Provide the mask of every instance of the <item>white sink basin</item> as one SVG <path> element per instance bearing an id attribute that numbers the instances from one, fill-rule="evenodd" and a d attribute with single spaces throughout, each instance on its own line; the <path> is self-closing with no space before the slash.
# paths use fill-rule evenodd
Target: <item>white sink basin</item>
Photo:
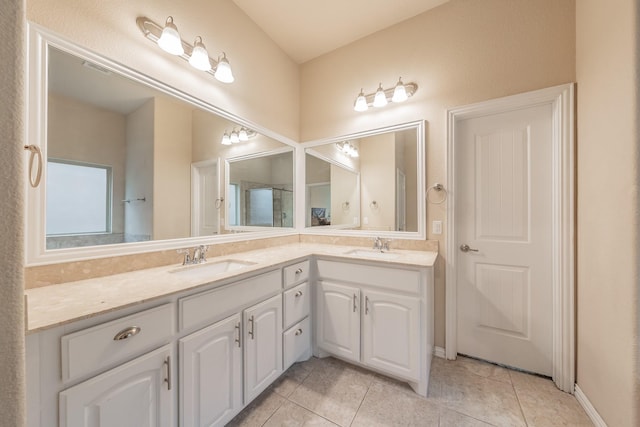
<path id="1" fill-rule="evenodd" d="M 222 261 L 186 266 L 170 271 L 170 273 L 185 277 L 196 278 L 194 277 L 206 278 L 228 272 L 245 268 L 255 264 L 256 263 L 236 260 L 224 260 Z"/>
<path id="2" fill-rule="evenodd" d="M 378 250 L 356 249 L 348 251 L 344 254 L 348 255 L 357 256 L 369 258 L 380 259 L 394 259 L 400 256 L 399 254 L 390 252 L 382 252 Z"/>

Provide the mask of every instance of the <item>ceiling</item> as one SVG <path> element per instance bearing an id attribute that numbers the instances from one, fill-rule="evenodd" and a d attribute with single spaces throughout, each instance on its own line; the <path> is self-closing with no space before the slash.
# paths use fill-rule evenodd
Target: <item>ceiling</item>
<path id="1" fill-rule="evenodd" d="M 241 9 L 277 44 L 288 54 L 293 61 L 300 64 L 371 34 L 417 15 L 442 4 L 450 0 L 268 0 L 232 0 Z"/>

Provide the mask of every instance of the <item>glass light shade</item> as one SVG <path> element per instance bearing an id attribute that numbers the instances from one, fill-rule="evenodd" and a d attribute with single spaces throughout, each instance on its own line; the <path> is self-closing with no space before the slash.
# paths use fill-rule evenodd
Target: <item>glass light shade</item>
<path id="1" fill-rule="evenodd" d="M 359 153 L 357 148 L 353 147 L 352 157 L 356 158 L 359 157 Z"/>
<path id="2" fill-rule="evenodd" d="M 212 67 L 210 62 L 208 53 L 200 37 L 198 36 L 195 41 L 193 50 L 191 55 L 189 59 L 189 63 L 195 68 L 202 71 L 209 71 Z"/>
<path id="3" fill-rule="evenodd" d="M 246 129 L 243 128 L 239 131 L 238 136 L 240 141 L 248 141 L 249 138 Z"/>
<path id="4" fill-rule="evenodd" d="M 354 110 L 359 112 L 366 111 L 368 108 L 368 104 L 365 96 L 362 90 L 361 91 L 356 100 L 354 106 Z"/>
<path id="5" fill-rule="evenodd" d="M 226 132 L 225 132 L 222 138 L 221 144 L 224 145 L 231 145 L 232 143 L 229 134 Z"/>
<path id="6" fill-rule="evenodd" d="M 382 107 L 386 105 L 388 103 L 384 90 L 380 84 L 375 94 L 373 105 L 375 107 Z"/>
<path id="7" fill-rule="evenodd" d="M 181 39 L 176 26 L 173 23 L 173 19 L 170 15 L 166 21 L 166 23 L 161 35 L 157 42 L 158 46 L 168 53 L 175 55 L 182 55 L 184 52 Z"/>
<path id="8" fill-rule="evenodd" d="M 223 57 L 219 59 L 214 76 L 218 80 L 224 83 L 233 83 L 234 79 L 230 65 L 226 58 L 226 54 L 223 53 Z"/>
<path id="9" fill-rule="evenodd" d="M 398 82 L 395 87 L 392 99 L 392 102 L 397 103 L 407 101 L 408 97 L 404 84 L 400 78 Z"/>
<path id="10" fill-rule="evenodd" d="M 232 131 L 231 136 L 230 134 L 230 139 L 232 143 L 236 143 L 240 142 L 239 136 L 237 132 L 236 131 Z"/>

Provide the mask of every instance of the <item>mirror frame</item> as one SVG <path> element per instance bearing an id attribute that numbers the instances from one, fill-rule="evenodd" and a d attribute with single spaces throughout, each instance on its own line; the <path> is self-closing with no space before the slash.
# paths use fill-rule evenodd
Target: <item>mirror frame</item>
<path id="1" fill-rule="evenodd" d="M 418 231 L 413 232 L 362 230 L 351 230 L 323 227 L 308 227 L 300 228 L 302 234 L 345 236 L 354 237 L 381 237 L 395 239 L 426 240 L 426 199 L 425 195 L 426 181 L 425 133 L 426 121 L 420 120 L 406 123 L 329 138 L 310 141 L 301 144 L 302 158 L 309 152 L 314 152 L 314 147 L 351 139 L 363 138 L 380 134 L 411 129 L 416 129 L 417 139 L 417 200 Z M 306 162 L 302 162 L 299 178 L 298 187 L 305 191 Z M 298 217 L 298 224 L 305 224 L 304 217 L 304 207 L 299 206 Z"/>
<path id="2" fill-rule="evenodd" d="M 35 145 L 41 149 L 43 162 L 42 167 L 43 178 L 46 177 L 48 110 L 47 106 L 48 84 L 48 53 L 50 47 L 92 62 L 141 84 L 152 87 L 160 92 L 188 103 L 203 110 L 252 129 L 287 146 L 285 150 L 297 150 L 298 143 L 257 124 L 241 118 L 179 90 L 80 46 L 36 24 L 28 22 L 27 80 L 26 137 L 27 144 Z M 45 221 L 46 194 L 44 182 L 34 189 L 29 186 L 28 168 L 25 167 L 24 177 L 25 181 L 25 266 L 30 266 L 134 254 L 146 252 L 174 249 L 205 244 L 250 240 L 258 238 L 285 236 L 299 233 L 295 227 L 290 229 L 280 228 L 273 230 L 254 230 L 250 233 L 226 234 L 221 235 L 126 243 L 46 250 Z M 294 185 L 299 181 L 298 175 L 299 171 L 294 167 Z M 25 166 L 28 162 L 28 154 L 25 154 Z"/>
<path id="3" fill-rule="evenodd" d="M 228 222 L 229 214 L 229 207 L 225 197 L 225 201 L 224 216 L 225 220 L 224 229 L 232 232 L 236 231 L 240 232 L 249 231 L 280 230 L 291 230 L 297 232 L 297 219 L 295 214 L 296 208 L 298 190 L 296 184 L 297 182 L 295 174 L 296 166 L 296 157 L 295 148 L 289 147 L 283 147 L 283 148 L 239 156 L 225 159 L 225 196 L 230 183 L 230 163 L 264 157 L 291 152 L 292 157 L 293 175 L 292 184 L 294 188 L 293 193 L 293 227 L 273 227 L 253 226 L 239 225 L 229 226 Z"/>

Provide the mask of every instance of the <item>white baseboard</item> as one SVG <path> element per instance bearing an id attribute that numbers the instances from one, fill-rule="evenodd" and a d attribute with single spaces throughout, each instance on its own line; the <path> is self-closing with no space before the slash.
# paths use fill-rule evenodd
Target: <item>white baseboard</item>
<path id="1" fill-rule="evenodd" d="M 435 346 L 434 345 L 434 350 L 433 352 L 434 356 L 441 358 L 446 358 L 445 349 L 441 347 Z"/>
<path id="2" fill-rule="evenodd" d="M 579 403 L 583 408 L 589 417 L 596 427 L 607 427 L 607 425 L 593 406 L 587 397 L 576 383 L 574 393 L 575 397 Z"/>

